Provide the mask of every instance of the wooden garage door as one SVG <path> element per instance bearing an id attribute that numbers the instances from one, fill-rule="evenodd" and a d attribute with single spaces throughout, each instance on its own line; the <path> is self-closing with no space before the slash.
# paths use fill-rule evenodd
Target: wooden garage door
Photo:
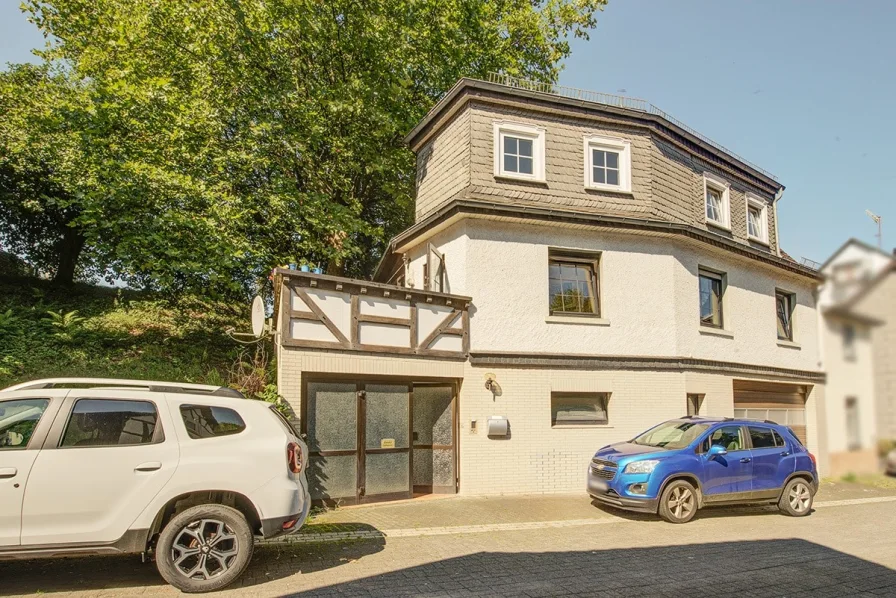
<path id="1" fill-rule="evenodd" d="M 807 392 L 807 386 L 797 385 L 750 381 L 744 380 L 734 380 L 734 410 L 735 417 L 773 421 L 779 424 L 789 426 L 803 443 L 806 444 L 806 422 L 805 407 Z"/>

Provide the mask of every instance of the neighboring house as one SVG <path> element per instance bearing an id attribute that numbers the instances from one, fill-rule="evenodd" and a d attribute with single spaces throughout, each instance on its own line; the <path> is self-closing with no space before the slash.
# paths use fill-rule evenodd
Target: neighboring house
<path id="1" fill-rule="evenodd" d="M 828 374 L 826 396 L 826 421 L 832 475 L 876 471 L 879 466 L 876 448 L 878 440 L 896 439 L 896 259 L 885 251 L 851 238 L 820 267 L 825 280 L 818 293 L 823 364 Z"/>
<path id="2" fill-rule="evenodd" d="M 349 502 L 404 497 L 423 492 L 479 494 L 583 491 L 587 464 L 598 447 L 630 438 L 660 421 L 691 414 L 769 419 L 791 426 L 825 464 L 823 405 L 825 376 L 819 365 L 815 293 L 820 273 L 788 258 L 779 248 L 776 204 L 784 190 L 778 180 L 644 103 L 614 96 L 566 97 L 558 90 L 538 91 L 515 79 L 502 84 L 463 79 L 447 93 L 406 139 L 418 158 L 416 223 L 393 239 L 372 283 L 278 269 L 277 329 L 280 391 L 295 409 L 312 450 L 310 478 L 315 498 Z"/>

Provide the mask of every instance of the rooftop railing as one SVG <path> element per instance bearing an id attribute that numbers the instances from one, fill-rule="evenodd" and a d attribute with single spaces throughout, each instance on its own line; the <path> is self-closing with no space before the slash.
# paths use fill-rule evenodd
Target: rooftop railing
<path id="1" fill-rule="evenodd" d="M 488 77 L 488 82 L 513 88 L 553 95 L 641 112 L 658 116 L 671 123 L 707 144 L 727 154 L 753 169 L 772 179 L 778 180 L 773 174 L 748 161 L 727 148 L 703 135 L 657 107 L 646 100 L 587 90 L 515 77 L 501 73 L 491 72 Z"/>

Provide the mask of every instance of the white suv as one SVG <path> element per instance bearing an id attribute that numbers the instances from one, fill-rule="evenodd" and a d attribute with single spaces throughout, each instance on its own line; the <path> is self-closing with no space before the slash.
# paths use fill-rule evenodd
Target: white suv
<path id="1" fill-rule="evenodd" d="M 89 554 L 144 553 L 154 557 L 163 579 L 187 593 L 217 590 L 238 579 L 252 559 L 254 534 L 267 538 L 299 530 L 308 515 L 310 500 L 304 469 L 309 452 L 291 424 L 268 403 L 246 399 L 238 391 L 214 386 L 128 380 L 54 379 L 30 382 L 0 390 L 0 559 Z"/>

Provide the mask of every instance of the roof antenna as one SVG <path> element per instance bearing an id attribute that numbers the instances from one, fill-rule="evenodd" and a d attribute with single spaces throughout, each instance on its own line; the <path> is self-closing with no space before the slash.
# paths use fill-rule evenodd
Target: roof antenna
<path id="1" fill-rule="evenodd" d="M 878 240 L 878 246 L 882 251 L 882 217 L 866 209 L 865 212 L 877 225 L 878 229 L 876 236 Z"/>

